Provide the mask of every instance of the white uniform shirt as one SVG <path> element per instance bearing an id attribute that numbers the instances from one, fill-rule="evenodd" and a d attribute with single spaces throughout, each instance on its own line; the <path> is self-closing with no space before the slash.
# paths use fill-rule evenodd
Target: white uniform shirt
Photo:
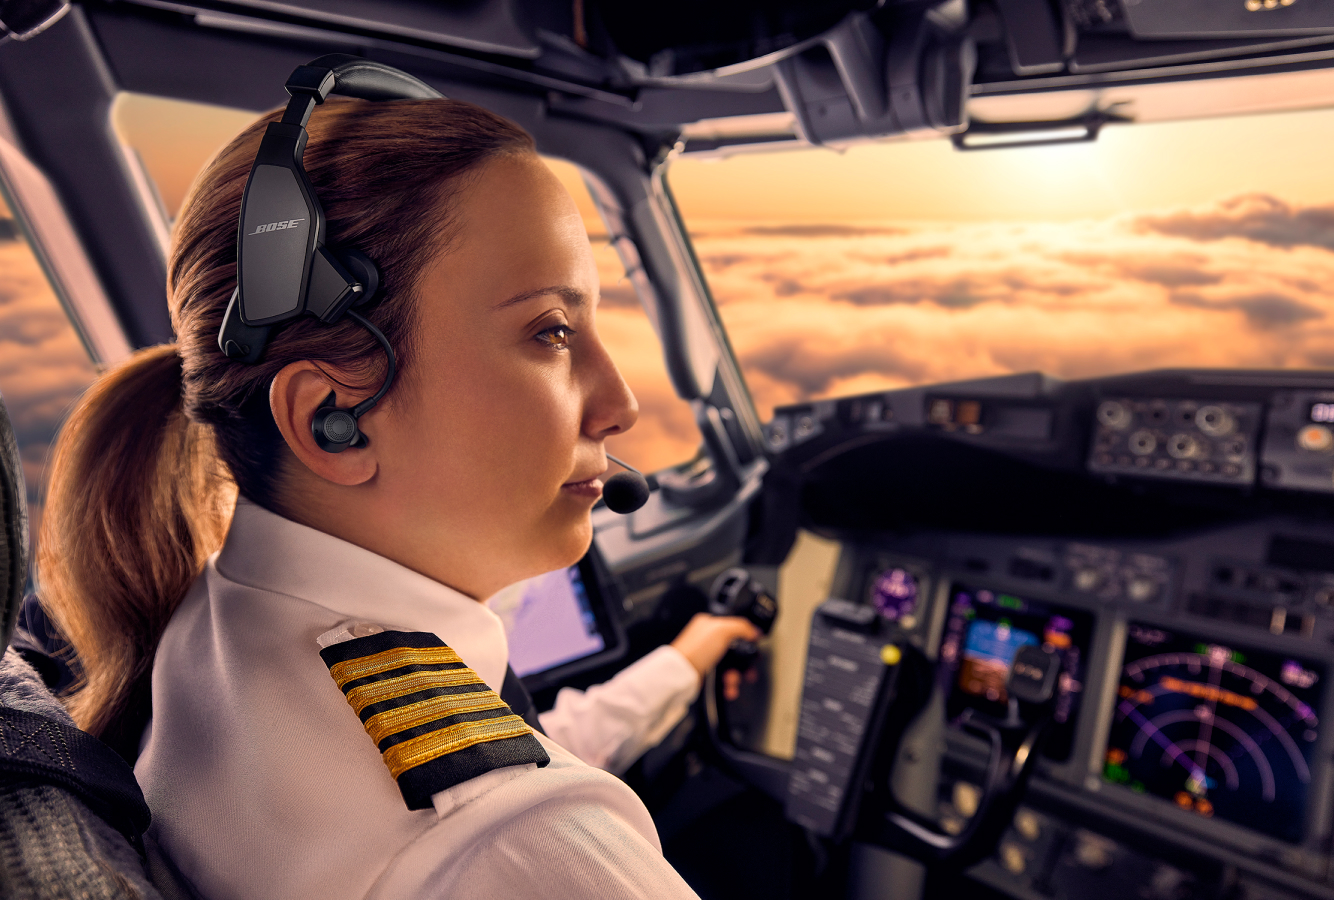
<path id="1" fill-rule="evenodd" d="M 654 825 L 640 799 L 618 779 L 584 764 L 551 740 L 539 738 L 552 763 L 499 769 L 433 796 L 434 808 L 410 812 L 375 746 L 320 658 L 317 638 L 353 620 L 436 634 L 494 689 L 502 685 L 508 651 L 500 620 L 480 603 L 376 554 L 240 501 L 224 548 L 208 565 L 173 617 L 157 651 L 152 680 L 154 712 L 135 771 L 153 814 L 152 835 L 186 878 L 208 900 L 287 898 L 415 900 L 419 898 L 694 898 L 694 894 L 662 856 Z"/>
<path id="2" fill-rule="evenodd" d="M 684 717 L 700 688 L 700 677 L 690 662 L 672 646 L 662 646 L 621 671 L 608 682 L 590 687 L 586 692 L 564 687 L 558 692 L 553 709 L 538 715 L 547 735 L 588 764 L 618 774 L 623 773 L 647 750 L 660 742 Z"/>

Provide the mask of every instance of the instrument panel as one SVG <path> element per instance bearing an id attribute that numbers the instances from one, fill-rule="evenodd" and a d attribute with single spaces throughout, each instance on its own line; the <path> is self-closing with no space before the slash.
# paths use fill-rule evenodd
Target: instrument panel
<path id="1" fill-rule="evenodd" d="M 1002 716 L 1009 662 L 1018 648 L 1035 643 L 1061 658 L 1056 718 L 1029 796 L 995 858 L 973 870 L 978 879 L 1014 897 L 1100 896 L 1108 859 L 1125 861 L 1183 887 L 1162 897 L 1224 896 L 1209 885 L 1232 870 L 1253 896 L 1333 897 L 1334 772 L 1329 680 L 1334 669 L 1334 438 L 1334 374 L 1177 371 L 1066 383 L 1036 375 L 881 393 L 780 409 L 766 431 L 782 477 L 794 483 L 800 525 L 840 541 L 842 552 L 830 594 L 873 608 L 933 658 L 946 722 L 957 722 L 966 709 Z M 938 790 L 940 820 L 965 819 L 986 748 L 948 728 Z"/>
<path id="2" fill-rule="evenodd" d="M 1313 597 L 1329 573 L 1286 565 L 1293 543 L 1334 563 L 1334 524 L 1272 518 L 1199 531 L 1176 540 L 1114 543 L 931 532 L 846 541 L 834 589 L 879 608 L 886 583 L 901 585 L 910 571 L 919 597 L 907 632 L 932 651 L 947 724 L 969 709 L 1002 717 L 1009 662 L 1018 648 L 1033 643 L 1056 651 L 1061 660 L 1055 718 L 1030 792 L 1040 797 L 1018 817 L 996 858 L 974 870 L 989 885 L 1025 898 L 1061 866 L 1069 888 L 1043 896 L 1081 896 L 1101 867 L 1072 860 L 1129 856 L 1165 864 L 1185 848 L 1204 870 L 1245 860 L 1260 876 L 1286 875 L 1287 882 L 1276 896 L 1327 896 L 1334 803 L 1333 743 L 1324 724 L 1334 712 L 1334 695 L 1326 687 L 1334 666 L 1334 609 Z M 941 819 L 966 819 L 970 804 L 957 802 L 976 787 L 985 748 L 962 733 L 948 731 L 939 792 Z M 1071 804 L 1098 813 L 1069 816 Z M 902 627 L 901 606 L 889 606 Z M 1050 849 L 1053 832 L 1064 850 Z"/>

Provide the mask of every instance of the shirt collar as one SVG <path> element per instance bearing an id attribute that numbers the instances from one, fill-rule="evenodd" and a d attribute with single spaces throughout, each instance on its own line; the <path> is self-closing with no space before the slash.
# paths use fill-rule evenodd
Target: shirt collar
<path id="1" fill-rule="evenodd" d="M 377 624 L 390 629 L 433 633 L 453 649 L 493 690 L 500 690 L 508 663 L 507 641 L 501 620 L 482 603 L 387 558 L 336 537 L 282 517 L 243 498 L 238 498 L 228 536 L 215 564 L 222 577 L 242 585 L 297 598 L 324 607 L 347 619 Z"/>

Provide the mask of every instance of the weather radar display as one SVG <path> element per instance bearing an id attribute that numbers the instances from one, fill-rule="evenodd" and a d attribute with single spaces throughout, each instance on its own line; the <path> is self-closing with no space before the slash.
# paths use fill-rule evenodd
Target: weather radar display
<path id="1" fill-rule="evenodd" d="M 1104 779 L 1139 792 L 1159 796 L 1196 815 L 1227 820 L 1296 844 L 1302 839 L 1313 758 L 1318 738 L 1317 714 L 1324 688 L 1324 667 L 1278 654 L 1224 646 L 1153 626 L 1130 624 L 1119 690 L 1104 766 Z"/>

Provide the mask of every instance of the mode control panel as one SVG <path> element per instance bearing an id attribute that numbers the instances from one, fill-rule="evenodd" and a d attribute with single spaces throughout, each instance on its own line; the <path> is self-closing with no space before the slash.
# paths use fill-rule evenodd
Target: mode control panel
<path id="1" fill-rule="evenodd" d="M 1256 478 L 1256 441 L 1262 413 L 1261 404 L 1186 399 L 1121 397 L 1103 400 L 1098 407 L 1088 466 L 1094 473 L 1121 474 L 1200 482 L 1246 485 Z"/>
<path id="2" fill-rule="evenodd" d="M 1104 600 L 1128 600 L 1135 603 L 1147 603 L 1166 599 L 1169 593 L 1172 575 L 1172 567 L 1168 560 L 1155 555 L 1081 543 L 1071 543 L 1066 547 L 1065 564 L 1070 572 L 1070 587 L 1079 594 L 1092 595 Z"/>
<path id="3" fill-rule="evenodd" d="M 1334 493 L 1334 391 L 1284 392 L 1273 395 L 1269 409 L 1260 478 L 1266 486 L 1300 490 Z"/>

